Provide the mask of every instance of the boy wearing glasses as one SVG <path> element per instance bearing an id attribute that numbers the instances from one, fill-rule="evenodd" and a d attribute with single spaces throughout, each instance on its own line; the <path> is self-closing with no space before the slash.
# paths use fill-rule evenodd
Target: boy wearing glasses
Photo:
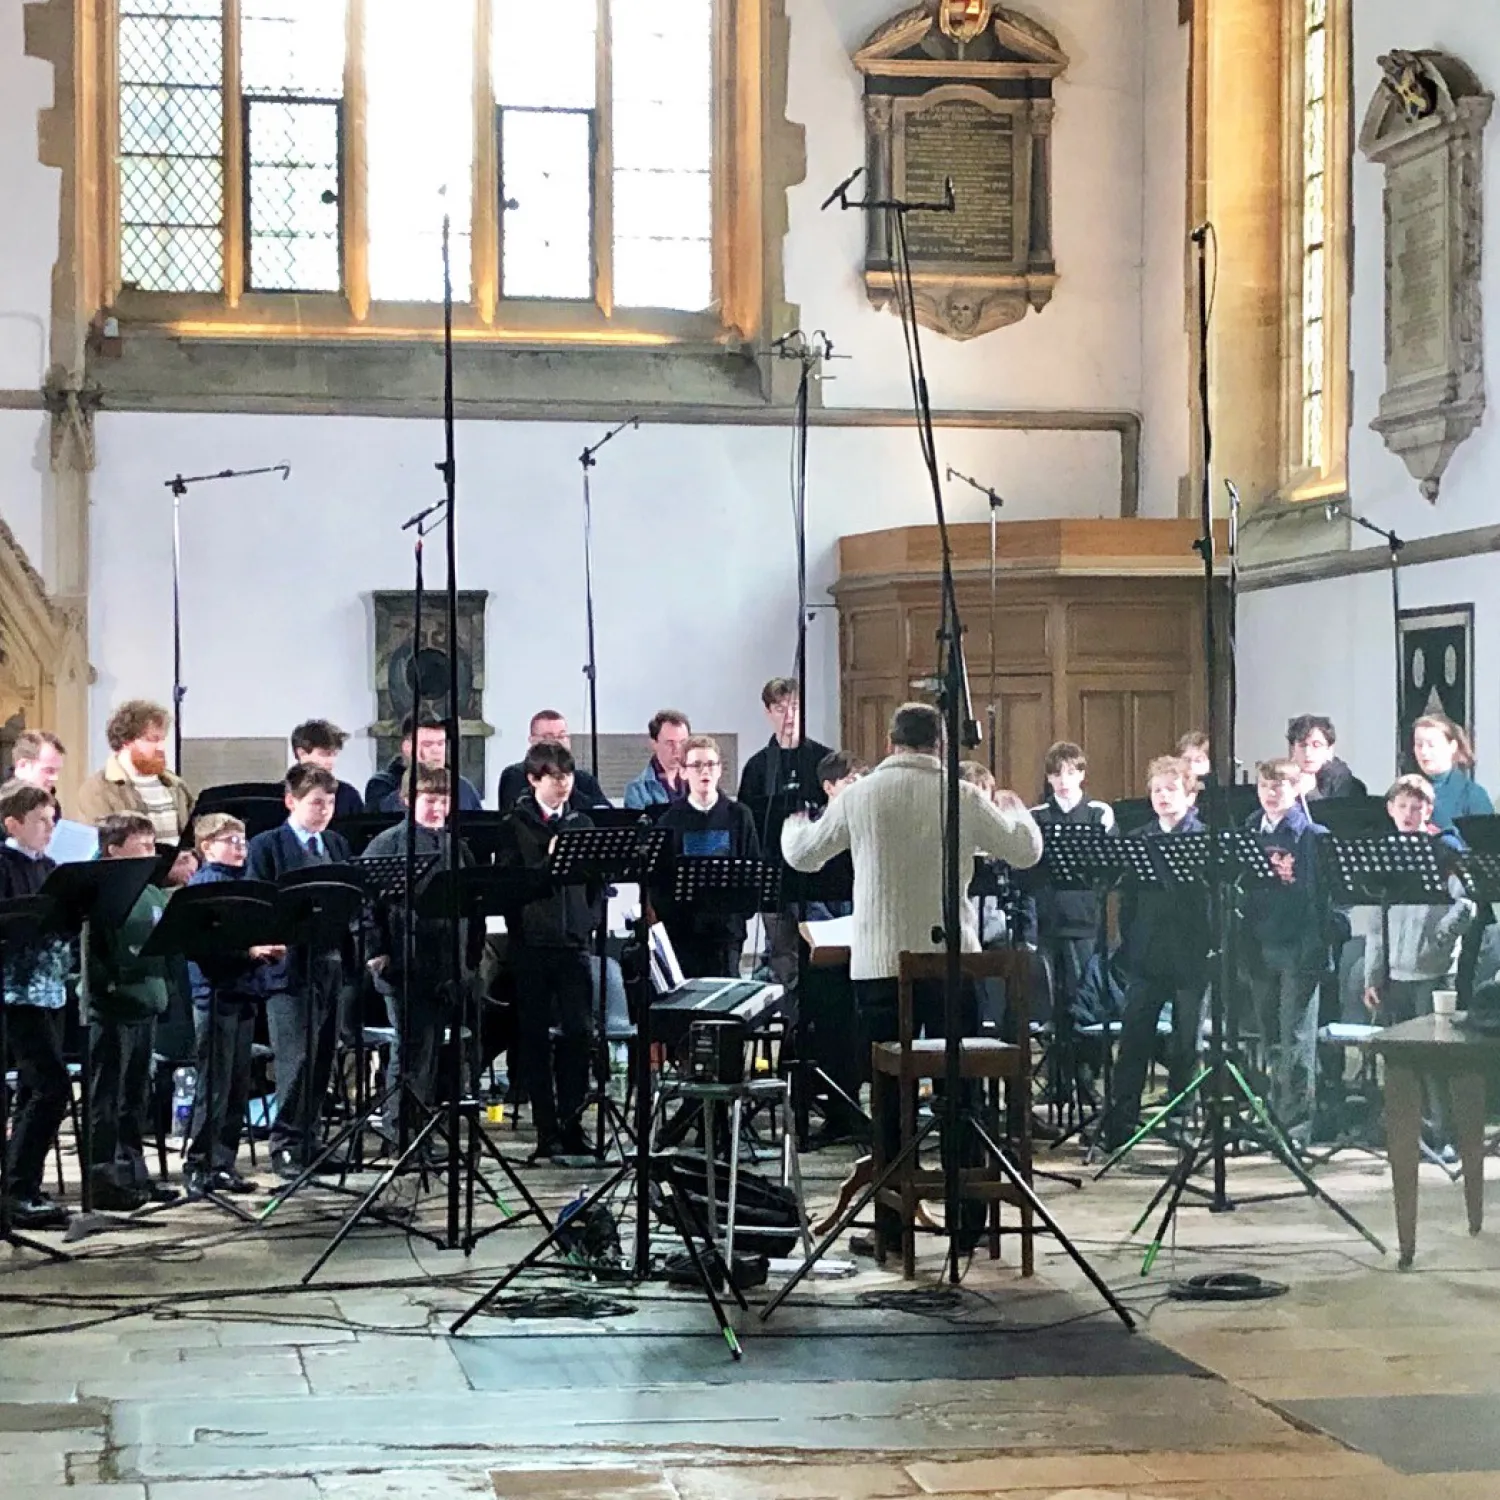
<path id="1" fill-rule="evenodd" d="M 241 1194 L 254 1192 L 254 1184 L 237 1174 L 236 1162 L 250 1088 L 256 1000 L 264 998 L 264 970 L 286 954 L 282 946 L 252 948 L 242 957 L 224 958 L 205 967 L 189 963 L 197 1044 L 197 1087 L 185 1156 L 185 1175 L 189 1196 L 200 1196 L 206 1191 Z M 245 824 L 229 814 L 213 813 L 196 820 L 194 840 L 203 865 L 188 883 L 194 885 L 241 880 L 245 875 L 246 847 Z M 207 1079 L 214 1079 L 213 1098 L 208 1098 Z"/>
<path id="2" fill-rule="evenodd" d="M 580 1117 L 588 1090 L 592 985 L 588 956 L 597 914 L 584 885 L 563 884 L 542 897 L 505 912 L 509 955 L 517 991 L 518 1048 L 524 1080 L 530 1091 L 538 1141 L 535 1158 L 590 1156 Z M 592 819 L 569 805 L 576 783 L 572 752 L 560 743 L 540 742 L 531 745 L 522 764 L 529 790 L 518 798 L 501 828 L 496 861 L 500 868 L 535 870 L 545 868 L 559 832 L 593 827 Z M 554 1045 L 551 1033 L 554 1025 L 560 1033 Z"/>
<path id="3" fill-rule="evenodd" d="M 761 851 L 753 816 L 745 805 L 719 792 L 724 767 L 719 744 L 710 736 L 693 736 L 684 745 L 683 764 L 688 790 L 687 800 L 669 806 L 656 825 L 671 832 L 676 854 L 687 857 L 716 856 L 759 858 Z M 744 916 L 722 911 L 676 908 L 666 893 L 657 892 L 653 900 L 664 922 L 685 978 L 738 976 L 744 937 Z"/>

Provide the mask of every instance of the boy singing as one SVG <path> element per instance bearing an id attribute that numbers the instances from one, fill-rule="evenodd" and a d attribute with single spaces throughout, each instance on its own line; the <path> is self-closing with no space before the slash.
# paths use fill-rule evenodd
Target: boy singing
<path id="1" fill-rule="evenodd" d="M 1155 1049 L 1158 1018 L 1169 1000 L 1173 1017 L 1168 1059 L 1170 1090 L 1174 1096 L 1190 1082 L 1200 1022 L 1210 940 L 1206 896 L 1201 886 L 1134 886 L 1126 889 L 1121 909 L 1121 965 L 1126 979 L 1120 1051 L 1114 1074 L 1115 1097 L 1105 1122 L 1104 1143 L 1110 1150 L 1122 1145 L 1134 1132 L 1147 1070 Z M 1160 757 L 1148 765 L 1147 788 L 1156 820 L 1132 838 L 1167 839 L 1204 831 L 1193 804 L 1199 786 L 1186 763 L 1177 757 Z"/>

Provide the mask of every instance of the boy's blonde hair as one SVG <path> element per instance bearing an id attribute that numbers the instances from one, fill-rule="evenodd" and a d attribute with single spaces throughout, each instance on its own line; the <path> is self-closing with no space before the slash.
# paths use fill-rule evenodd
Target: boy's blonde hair
<path id="1" fill-rule="evenodd" d="M 1161 756 L 1153 759 L 1148 765 L 1146 775 L 1146 783 L 1148 794 L 1153 782 L 1158 779 L 1168 779 L 1180 781 L 1190 796 L 1199 790 L 1199 782 L 1185 761 L 1179 756 Z"/>
<path id="2" fill-rule="evenodd" d="M 1435 794 L 1431 783 L 1423 776 L 1416 774 L 1407 774 L 1399 777 L 1392 783 L 1386 794 L 1385 799 L 1388 805 L 1401 796 L 1410 796 L 1418 799 L 1430 808 L 1435 805 Z"/>
<path id="3" fill-rule="evenodd" d="M 242 820 L 228 813 L 209 813 L 197 819 L 194 825 L 194 845 L 200 853 L 205 850 L 208 844 L 227 833 L 237 833 L 243 836 L 246 832 L 246 826 Z"/>

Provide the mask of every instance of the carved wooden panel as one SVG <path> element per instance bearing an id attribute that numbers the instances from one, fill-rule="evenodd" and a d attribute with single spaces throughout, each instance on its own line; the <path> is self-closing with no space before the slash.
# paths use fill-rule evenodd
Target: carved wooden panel
<path id="1" fill-rule="evenodd" d="M 1109 800 L 1144 795 L 1145 769 L 1152 759 L 1172 751 L 1179 736 L 1192 726 L 1182 692 L 1163 688 L 1160 683 L 1149 679 L 1133 684 L 1092 677 L 1073 686 L 1075 705 L 1072 717 L 1078 728 L 1077 738 L 1089 755 L 1089 787 L 1092 794 Z"/>
<path id="2" fill-rule="evenodd" d="M 850 672 L 881 671 L 896 656 L 899 649 L 901 624 L 899 609 L 893 602 L 874 608 L 851 611 L 845 619 L 842 633 L 845 663 Z"/>
<path id="3" fill-rule="evenodd" d="M 1055 739 L 1077 740 L 1089 754 L 1091 793 L 1108 798 L 1139 794 L 1146 764 L 1156 755 L 1170 753 L 1180 735 L 1204 718 L 1201 621 L 1202 583 L 1196 570 L 1175 576 L 1121 572 L 1127 550 L 1119 537 L 1111 537 L 1111 570 L 1091 576 L 1077 571 L 1006 573 L 999 580 L 996 619 L 996 765 L 1001 781 L 1031 799 L 1039 794 L 1045 749 Z M 903 555 L 887 576 L 861 566 L 841 579 L 835 591 L 841 616 L 843 735 L 844 746 L 872 761 L 884 754 L 889 715 L 901 701 L 926 696 L 911 685 L 934 674 L 938 660 L 939 582 Z M 988 576 L 967 570 L 957 578 L 975 716 L 984 724 L 991 701 Z M 973 753 L 988 763 L 989 745 Z"/>
<path id="4" fill-rule="evenodd" d="M 1197 624 L 1172 603 L 1153 604 L 1137 600 L 1126 610 L 1111 602 L 1073 604 L 1067 611 L 1068 654 L 1071 661 L 1132 662 L 1176 661 L 1184 659 L 1192 647 L 1185 633 Z"/>
<path id="5" fill-rule="evenodd" d="M 1001 677 L 996 690 L 995 771 L 1001 784 L 1013 788 L 1029 800 L 1039 796 L 1043 788 L 1042 763 L 1046 750 L 1054 740 L 1051 676 Z M 988 764 L 990 757 L 987 747 L 975 756 Z M 976 705 L 976 711 L 983 714 L 984 709 Z"/>

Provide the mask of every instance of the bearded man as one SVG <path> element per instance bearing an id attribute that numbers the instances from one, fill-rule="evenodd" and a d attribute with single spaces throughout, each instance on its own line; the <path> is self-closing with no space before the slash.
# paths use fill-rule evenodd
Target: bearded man
<path id="1" fill-rule="evenodd" d="M 148 700 L 129 700 L 115 709 L 106 726 L 106 737 L 113 752 L 102 768 L 82 783 L 77 800 L 79 818 L 96 825 L 109 816 L 121 813 L 140 813 L 151 819 L 157 844 L 177 846 L 190 819 L 194 796 L 180 777 L 168 770 L 165 744 L 172 717 L 166 708 Z"/>

